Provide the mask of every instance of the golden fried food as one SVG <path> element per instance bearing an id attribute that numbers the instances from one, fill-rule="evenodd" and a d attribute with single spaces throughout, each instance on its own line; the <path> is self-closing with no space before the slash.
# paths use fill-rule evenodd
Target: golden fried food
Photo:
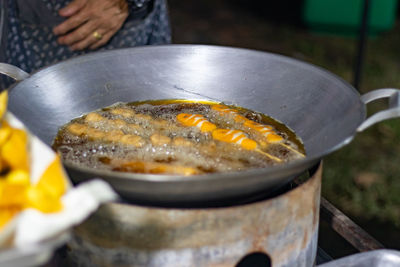
<path id="1" fill-rule="evenodd" d="M 59 151 L 68 162 L 82 164 L 99 169 L 129 171 L 133 172 L 166 174 L 173 173 L 195 173 L 194 169 L 206 173 L 240 171 L 250 168 L 264 168 L 303 157 L 301 142 L 291 130 L 284 125 L 267 116 L 239 107 L 235 108 L 221 104 L 182 101 L 176 100 L 150 101 L 135 103 L 121 103 L 93 112 L 99 115 L 89 114 L 71 121 L 71 125 L 78 123 L 87 125 L 88 129 L 81 129 L 76 125 L 72 127 L 75 136 L 68 135 L 68 125 L 61 130 L 54 144 L 54 148 L 63 147 Z M 165 166 L 173 166 L 174 170 L 170 170 Z M 126 165 L 117 167 L 117 162 Z"/>
<path id="2" fill-rule="evenodd" d="M 194 144 L 194 143 L 182 137 L 177 137 L 173 139 L 173 145 L 176 146 L 193 146 Z"/>
<path id="3" fill-rule="evenodd" d="M 88 128 L 86 132 L 86 134 L 89 140 L 99 140 L 103 139 L 106 135 L 106 133 L 102 131 L 95 128 Z"/>
<path id="4" fill-rule="evenodd" d="M 169 174 L 189 176 L 192 175 L 200 174 L 203 173 L 199 170 L 191 167 L 171 165 L 162 163 L 149 162 L 139 161 L 135 161 L 119 162 L 118 160 L 114 160 L 111 164 L 117 166 L 114 170 L 125 172 L 145 173 L 148 174 Z"/>
<path id="5" fill-rule="evenodd" d="M 217 129 L 212 132 L 212 137 L 216 140 L 229 143 L 233 143 L 239 145 L 244 148 L 248 150 L 253 150 L 257 148 L 257 143 L 253 140 L 249 139 L 243 132 L 238 130 L 222 129 Z"/>
<path id="6" fill-rule="evenodd" d="M 276 143 L 284 141 L 284 138 L 279 135 L 275 133 L 272 126 L 266 125 L 261 124 L 250 120 L 246 120 L 243 124 L 244 126 L 256 131 L 264 137 L 265 137 L 268 143 Z"/>
<path id="7" fill-rule="evenodd" d="M 171 142 L 171 138 L 167 136 L 160 134 L 156 133 L 156 134 L 151 135 L 150 139 L 151 141 L 154 146 L 162 146 L 167 145 Z"/>
<path id="8" fill-rule="evenodd" d="M 222 115 L 232 115 L 235 121 L 238 122 L 244 122 L 248 120 L 248 119 L 241 115 L 240 115 L 238 111 L 230 108 L 224 105 L 218 104 L 211 106 L 211 109 L 217 111 Z"/>
<path id="9" fill-rule="evenodd" d="M 90 123 L 91 122 L 99 122 L 107 120 L 107 119 L 100 115 L 100 114 L 93 112 L 88 114 L 87 114 L 85 118 L 85 121 Z"/>
<path id="10" fill-rule="evenodd" d="M 191 114 L 181 113 L 176 116 L 177 120 L 182 124 L 185 126 L 190 126 L 199 128 L 202 132 L 210 132 L 217 128 L 218 127 L 214 124 L 208 121 L 203 115 L 195 114 Z"/>
<path id="11" fill-rule="evenodd" d="M 126 118 L 130 118 L 134 116 L 135 114 L 136 113 L 132 110 L 127 108 L 114 108 L 116 109 L 112 109 L 111 108 L 110 113 L 114 115 L 118 115 Z"/>
<path id="12" fill-rule="evenodd" d="M 127 130 L 132 131 L 140 131 L 144 129 L 139 125 L 135 124 L 128 124 L 126 125 L 127 129 Z"/>
<path id="13" fill-rule="evenodd" d="M 286 149 L 290 150 L 292 152 L 301 157 L 306 157 L 303 153 L 289 145 L 282 143 L 285 141 L 283 137 L 277 133 L 271 125 L 267 125 L 263 124 L 250 120 L 243 116 L 238 113 L 238 111 L 228 107 L 228 106 L 218 104 L 216 105 L 212 105 L 211 109 L 217 111 L 222 115 L 230 114 L 234 116 L 234 121 L 242 123 L 246 130 L 249 129 L 260 135 L 266 140 L 259 140 L 261 147 L 266 147 L 270 144 L 278 144 Z"/>
<path id="14" fill-rule="evenodd" d="M 137 114 L 133 117 L 137 120 L 141 122 L 148 122 L 153 120 L 153 117 L 147 114 Z"/>
<path id="15" fill-rule="evenodd" d="M 86 135 L 88 128 L 88 126 L 83 124 L 74 123 L 69 125 L 66 128 L 68 132 L 72 134 L 77 136 Z"/>
<path id="16" fill-rule="evenodd" d="M 102 132 L 102 136 L 99 139 L 109 142 L 113 142 L 118 143 L 124 135 L 124 133 L 120 130 L 111 130 L 113 131 L 106 132 Z"/>
<path id="17" fill-rule="evenodd" d="M 138 135 L 126 134 L 125 136 L 124 134 L 120 140 L 120 143 L 127 145 L 130 145 L 136 147 L 142 147 L 145 143 L 145 141 L 139 136 Z"/>
<path id="18" fill-rule="evenodd" d="M 127 123 L 123 120 L 119 119 L 112 119 L 114 120 L 109 120 L 107 121 L 108 125 L 109 126 L 120 129 L 124 127 L 127 127 Z"/>

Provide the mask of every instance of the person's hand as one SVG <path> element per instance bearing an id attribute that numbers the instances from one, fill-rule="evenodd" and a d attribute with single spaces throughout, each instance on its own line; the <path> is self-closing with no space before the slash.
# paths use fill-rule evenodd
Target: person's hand
<path id="1" fill-rule="evenodd" d="M 65 21 L 57 26 L 53 30 L 54 34 L 58 35 L 59 37 L 57 41 L 60 44 L 69 46 L 72 50 L 95 49 L 107 43 L 110 39 L 121 27 L 129 14 L 127 0 L 74 0 L 64 8 L 60 9 L 59 14 L 64 17 L 69 17 Z"/>

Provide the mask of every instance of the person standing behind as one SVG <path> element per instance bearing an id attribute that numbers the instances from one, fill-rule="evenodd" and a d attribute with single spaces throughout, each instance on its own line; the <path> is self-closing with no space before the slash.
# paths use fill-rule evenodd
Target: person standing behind
<path id="1" fill-rule="evenodd" d="M 14 65 L 29 73 L 45 66 L 79 55 L 94 51 L 149 45 L 167 44 L 171 42 L 171 35 L 166 0 L 35 0 L 0 0 L 0 61 Z M 3 86 L 8 86 L 11 82 L 3 80 Z"/>

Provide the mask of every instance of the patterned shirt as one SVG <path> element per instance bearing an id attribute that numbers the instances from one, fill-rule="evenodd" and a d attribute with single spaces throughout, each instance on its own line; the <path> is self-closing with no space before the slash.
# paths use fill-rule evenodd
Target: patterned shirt
<path id="1" fill-rule="evenodd" d="M 2 47 L 5 58 L 3 61 L 19 67 L 29 73 L 35 70 L 43 67 L 72 57 L 91 52 L 94 50 L 74 51 L 70 50 L 67 46 L 57 44 L 57 36 L 53 34 L 52 30 L 59 22 L 54 25 L 45 25 L 38 23 L 27 22 L 22 16 L 23 12 L 18 7 L 18 0 L 6 0 L 8 5 L 7 24 L 6 48 Z M 97 51 L 102 50 L 148 45 L 165 44 L 171 42 L 171 37 L 167 9 L 166 0 L 155 0 L 152 9 L 144 17 L 139 19 L 131 15 L 127 19 L 121 28 L 110 40 L 106 45 L 97 49 Z M 66 6 L 72 0 L 42 0 L 47 8 L 50 15 L 57 19 L 63 19 L 58 16 L 58 10 Z M 10 83 L 9 79 L 3 79 L 2 85 L 7 87 Z M 143 4 L 144 0 L 136 0 L 139 4 Z M 27 2 L 32 0 L 22 0 Z"/>

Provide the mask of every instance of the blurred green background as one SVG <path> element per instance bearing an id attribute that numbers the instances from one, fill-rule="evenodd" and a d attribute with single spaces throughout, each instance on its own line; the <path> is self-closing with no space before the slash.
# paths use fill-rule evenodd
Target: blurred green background
<path id="1" fill-rule="evenodd" d="M 318 34 L 314 33 L 307 28 L 302 17 L 304 1 L 261 1 L 227 0 L 214 1 L 210 0 L 194 1 L 169 0 L 174 43 L 211 44 L 249 48 L 287 55 L 322 67 L 336 74 L 349 82 L 353 81 L 353 70 L 357 47 L 357 39 L 350 35 Z M 359 134 L 351 144 L 325 158 L 322 195 L 330 201 L 373 236 L 389 248 L 400 249 L 400 119 L 394 119 L 374 126 Z M 392 28 L 373 37 L 368 40 L 364 68 L 360 90 L 364 93 L 374 89 L 387 87 L 400 88 L 400 23 L 396 20 Z M 372 113 L 386 107 L 385 101 L 370 105 L 368 111 Z M 337 255 L 350 254 L 351 250 L 345 250 Z"/>

